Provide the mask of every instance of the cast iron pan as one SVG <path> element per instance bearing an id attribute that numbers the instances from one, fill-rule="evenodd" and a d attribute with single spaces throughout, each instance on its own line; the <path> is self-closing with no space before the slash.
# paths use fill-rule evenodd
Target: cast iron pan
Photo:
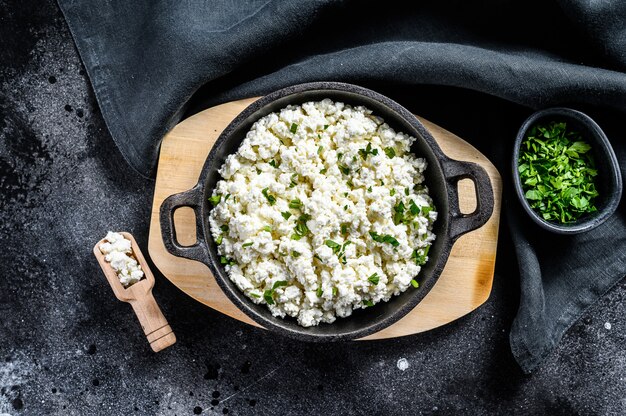
<path id="1" fill-rule="evenodd" d="M 210 152 L 202 170 L 197 185 L 188 191 L 170 196 L 163 203 L 160 210 L 161 229 L 165 246 L 170 253 L 206 264 L 229 299 L 255 321 L 267 329 L 285 335 L 308 341 L 334 341 L 356 339 L 372 334 L 394 323 L 414 308 L 425 296 L 434 285 L 445 265 L 454 241 L 460 236 L 485 224 L 492 214 L 494 199 L 490 180 L 486 172 L 477 164 L 452 160 L 445 156 L 431 135 L 413 114 L 394 101 L 373 91 L 355 85 L 332 82 L 316 82 L 292 86 L 272 93 L 251 104 L 226 127 Z M 429 252 L 429 260 L 418 276 L 419 289 L 408 288 L 403 294 L 369 308 L 357 310 L 349 318 L 339 318 L 332 324 L 321 324 L 315 327 L 305 328 L 298 325 L 294 318 L 284 319 L 273 317 L 265 305 L 255 305 L 232 283 L 222 265 L 210 232 L 208 218 L 211 207 L 208 199 L 220 177 L 217 171 L 228 155 L 236 152 L 243 139 L 255 121 L 290 104 L 301 104 L 308 101 L 318 101 L 325 98 L 353 105 L 364 105 L 383 118 L 394 129 L 411 135 L 417 138 L 411 149 L 414 154 L 427 159 L 428 167 L 425 173 L 426 183 L 439 215 L 433 229 L 437 237 Z M 197 242 L 191 246 L 182 246 L 177 242 L 173 220 L 174 211 L 181 207 L 190 207 L 195 211 Z M 477 196 L 477 208 L 472 214 L 461 214 L 459 209 L 457 181 L 468 177 L 474 182 Z"/>

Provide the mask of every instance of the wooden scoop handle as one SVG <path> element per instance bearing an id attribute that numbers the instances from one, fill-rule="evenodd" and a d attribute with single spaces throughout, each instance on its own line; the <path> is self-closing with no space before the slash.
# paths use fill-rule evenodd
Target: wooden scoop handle
<path id="1" fill-rule="evenodd" d="M 135 299 L 130 300 L 129 302 L 138 318 L 142 328 L 154 352 L 158 352 L 170 346 L 176 342 L 176 337 L 167 321 L 156 302 L 154 297 L 151 292 L 145 292 Z"/>

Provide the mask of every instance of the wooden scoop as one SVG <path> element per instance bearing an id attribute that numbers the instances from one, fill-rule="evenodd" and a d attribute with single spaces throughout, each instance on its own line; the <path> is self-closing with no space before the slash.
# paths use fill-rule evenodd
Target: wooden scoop
<path id="1" fill-rule="evenodd" d="M 99 247 L 107 240 L 102 239 L 94 247 L 93 251 L 116 297 L 121 301 L 130 303 L 154 352 L 160 351 L 176 343 L 176 337 L 156 302 L 152 292 L 155 281 L 154 277 L 133 236 L 126 232 L 120 232 L 126 239 L 130 240 L 133 253 L 144 273 L 144 278 L 125 289 L 121 283 L 115 271 L 105 259 Z"/>

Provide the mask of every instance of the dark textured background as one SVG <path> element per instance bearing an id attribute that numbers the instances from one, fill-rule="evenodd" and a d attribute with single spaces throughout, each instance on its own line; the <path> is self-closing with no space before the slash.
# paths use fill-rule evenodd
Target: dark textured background
<path id="1" fill-rule="evenodd" d="M 156 296 L 179 339 L 175 347 L 153 355 L 129 306 L 116 301 L 90 252 L 93 245 L 108 229 L 132 231 L 146 254 L 153 182 L 141 178 L 127 166 L 108 135 L 66 25 L 53 1 L 0 1 L 0 248 L 0 413 L 37 415 L 154 414 L 374 414 L 583 414 L 626 414 L 626 331 L 624 327 L 626 284 L 622 282 L 589 311 L 568 333 L 543 367 L 532 376 L 523 376 L 511 356 L 507 334 L 518 304 L 517 266 L 511 261 L 509 237 L 502 234 L 492 298 L 479 310 L 452 324 L 422 335 L 388 341 L 318 345 L 279 338 L 237 322 L 192 301 L 157 273 Z M 465 138 L 480 134 L 480 129 L 457 120 L 448 122 L 437 109 L 472 104 L 481 99 L 470 94 L 460 103 L 433 102 L 412 108 Z M 467 118 L 497 119 L 497 114 L 482 115 L 481 105 L 470 105 Z M 505 134 L 514 132 L 519 120 L 498 120 L 495 126 Z M 396 364 L 403 357 L 410 366 L 402 372 Z M 485 102 L 493 112 L 504 103 Z M 504 151 L 496 146 L 485 153 Z"/>

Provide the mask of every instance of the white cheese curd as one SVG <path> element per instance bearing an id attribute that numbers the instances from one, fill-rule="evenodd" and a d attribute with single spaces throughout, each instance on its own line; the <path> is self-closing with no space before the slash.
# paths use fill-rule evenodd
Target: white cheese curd
<path id="1" fill-rule="evenodd" d="M 109 231 L 105 238 L 106 242 L 102 243 L 99 247 L 100 251 L 105 255 L 105 261 L 109 262 L 111 266 L 115 271 L 121 283 L 124 287 L 128 287 L 142 279 L 144 277 L 144 273 L 137 261 L 133 256 L 131 241 L 125 238 L 122 234 Z"/>
<path id="2" fill-rule="evenodd" d="M 299 324 L 306 327 L 348 316 L 356 309 L 368 307 L 402 293 L 411 286 L 418 287 L 417 277 L 423 264 L 428 260 L 428 250 L 435 238 L 432 229 L 437 213 L 423 183 L 427 162 L 408 152 L 415 138 L 396 131 L 365 107 L 354 107 L 326 99 L 285 108 L 262 118 L 253 125 L 235 154 L 228 156 L 219 172 L 224 179 L 219 181 L 211 196 L 210 228 L 229 277 L 253 302 L 267 305 L 275 317 L 295 317 Z"/>

